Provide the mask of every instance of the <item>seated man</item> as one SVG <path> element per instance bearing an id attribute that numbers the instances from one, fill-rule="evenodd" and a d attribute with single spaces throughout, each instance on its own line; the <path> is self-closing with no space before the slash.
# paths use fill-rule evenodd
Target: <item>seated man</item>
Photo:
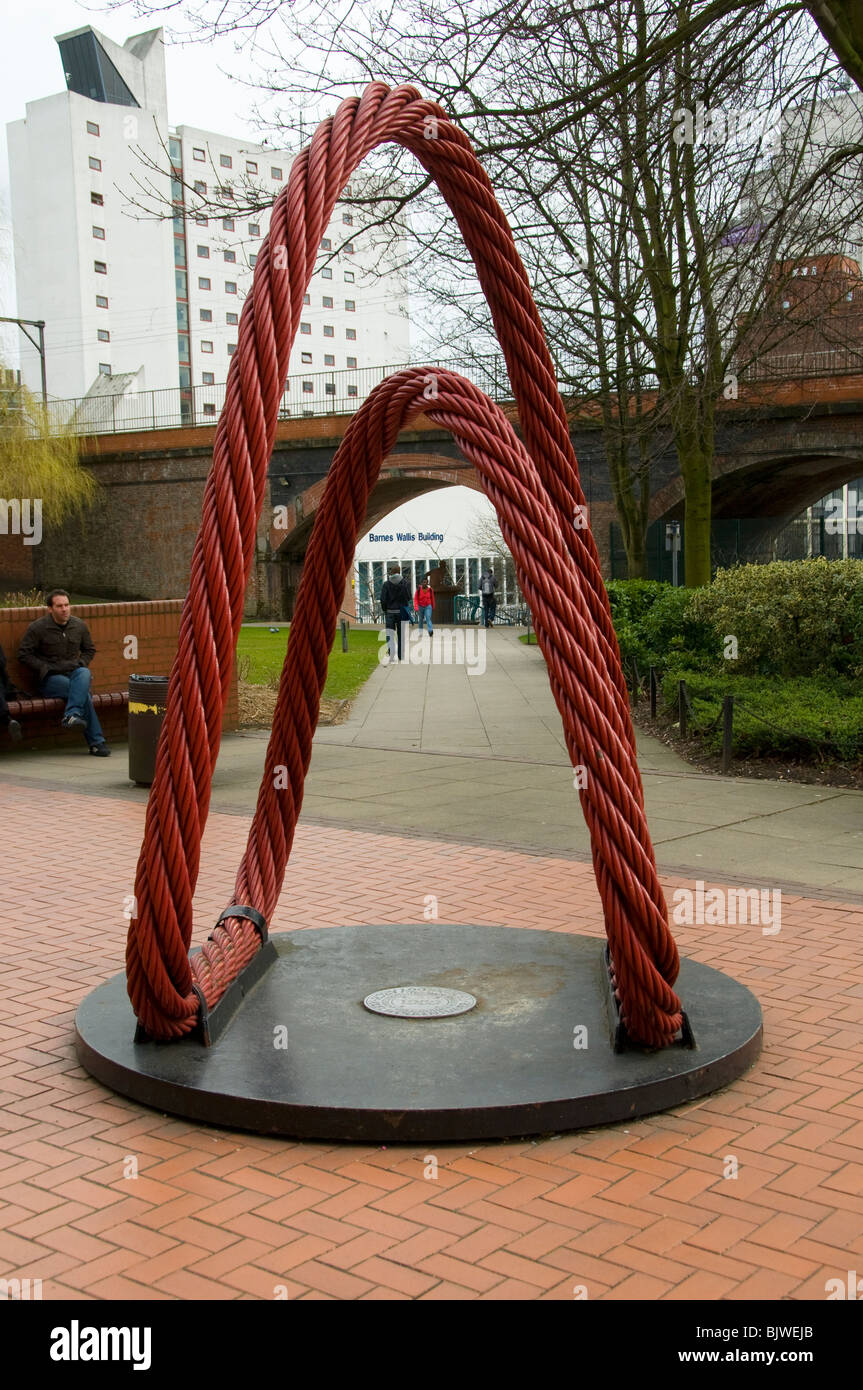
<path id="1" fill-rule="evenodd" d="M 9 680 L 5 656 L 2 647 L 0 647 L 0 729 L 6 728 L 13 742 L 20 742 L 22 738 L 21 727 L 17 720 L 11 719 L 8 707 L 8 700 L 15 698 L 18 692 Z"/>
<path id="2" fill-rule="evenodd" d="M 55 589 L 47 595 L 48 614 L 30 624 L 19 647 L 19 662 L 35 671 L 38 682 L 38 693 L 46 698 L 62 697 L 67 702 L 61 722 L 65 728 L 81 727 L 91 753 L 98 756 L 109 756 L 110 752 L 101 729 L 90 694 L 91 678 L 89 664 L 95 655 L 95 648 L 88 630 L 83 621 L 71 615 L 69 596 L 65 590 Z"/>

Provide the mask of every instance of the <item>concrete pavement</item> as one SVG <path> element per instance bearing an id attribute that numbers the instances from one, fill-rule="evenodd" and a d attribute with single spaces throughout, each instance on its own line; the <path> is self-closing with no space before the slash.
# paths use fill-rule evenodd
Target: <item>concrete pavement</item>
<path id="1" fill-rule="evenodd" d="M 588 858 L 589 839 L 575 791 L 560 721 L 539 649 L 519 643 L 516 629 L 500 628 L 489 631 L 484 652 L 474 644 L 482 636 L 477 629 L 461 629 L 466 664 L 380 666 L 359 693 L 347 723 L 318 729 L 304 800 L 304 822 L 443 838 Z M 849 900 L 863 897 L 863 792 L 800 784 L 702 775 L 658 740 L 639 734 L 638 745 L 649 823 L 660 868 L 702 876 L 801 887 Z M 0 780 L 146 801 L 147 792 L 128 783 L 125 748 L 117 746 L 112 760 L 88 759 L 83 743 L 71 737 L 68 749 L 8 755 L 0 763 Z M 268 734 L 253 731 L 224 739 L 213 787 L 212 809 L 247 816 L 255 802 Z"/>

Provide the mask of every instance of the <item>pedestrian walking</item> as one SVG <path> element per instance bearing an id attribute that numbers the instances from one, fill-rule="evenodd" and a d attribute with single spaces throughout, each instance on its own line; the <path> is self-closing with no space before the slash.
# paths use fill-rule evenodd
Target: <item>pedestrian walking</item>
<path id="1" fill-rule="evenodd" d="M 409 586 L 399 567 L 394 567 L 390 571 L 387 579 L 382 586 L 380 594 L 380 605 L 385 617 L 385 624 L 388 631 L 388 642 L 390 662 L 402 660 L 403 640 L 410 622 L 409 606 L 411 602 Z"/>
<path id="2" fill-rule="evenodd" d="M 419 585 L 414 596 L 414 608 L 417 614 L 420 630 L 426 625 L 429 635 L 433 635 L 432 616 L 434 605 L 434 595 L 430 583 L 430 575 L 426 575 Z"/>
<path id="3" fill-rule="evenodd" d="M 491 570 L 487 567 L 480 576 L 479 585 L 482 607 L 483 626 L 487 628 L 493 625 L 496 609 L 496 581 Z"/>

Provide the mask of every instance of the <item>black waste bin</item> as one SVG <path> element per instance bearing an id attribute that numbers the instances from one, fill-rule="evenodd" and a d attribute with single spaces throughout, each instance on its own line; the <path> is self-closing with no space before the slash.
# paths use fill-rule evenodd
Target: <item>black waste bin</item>
<path id="1" fill-rule="evenodd" d="M 132 674 L 129 679 L 128 729 L 129 733 L 129 778 L 137 785 L 150 786 L 154 780 L 157 743 L 166 709 L 169 680 L 168 676 L 155 676 Z"/>

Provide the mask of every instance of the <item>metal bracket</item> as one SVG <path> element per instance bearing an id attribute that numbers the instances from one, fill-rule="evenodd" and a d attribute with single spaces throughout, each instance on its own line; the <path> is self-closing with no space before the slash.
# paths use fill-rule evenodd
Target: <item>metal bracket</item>
<path id="1" fill-rule="evenodd" d="M 617 1053 L 636 1051 L 648 1052 L 657 1050 L 638 1043 L 631 1038 L 621 1017 L 619 1002 L 616 995 L 613 982 L 609 947 L 607 942 L 603 949 L 602 958 L 607 1012 L 611 1030 L 613 1050 Z M 697 1043 L 687 1013 L 683 1010 L 681 1028 L 670 1046 L 685 1047 L 695 1050 Z"/>

